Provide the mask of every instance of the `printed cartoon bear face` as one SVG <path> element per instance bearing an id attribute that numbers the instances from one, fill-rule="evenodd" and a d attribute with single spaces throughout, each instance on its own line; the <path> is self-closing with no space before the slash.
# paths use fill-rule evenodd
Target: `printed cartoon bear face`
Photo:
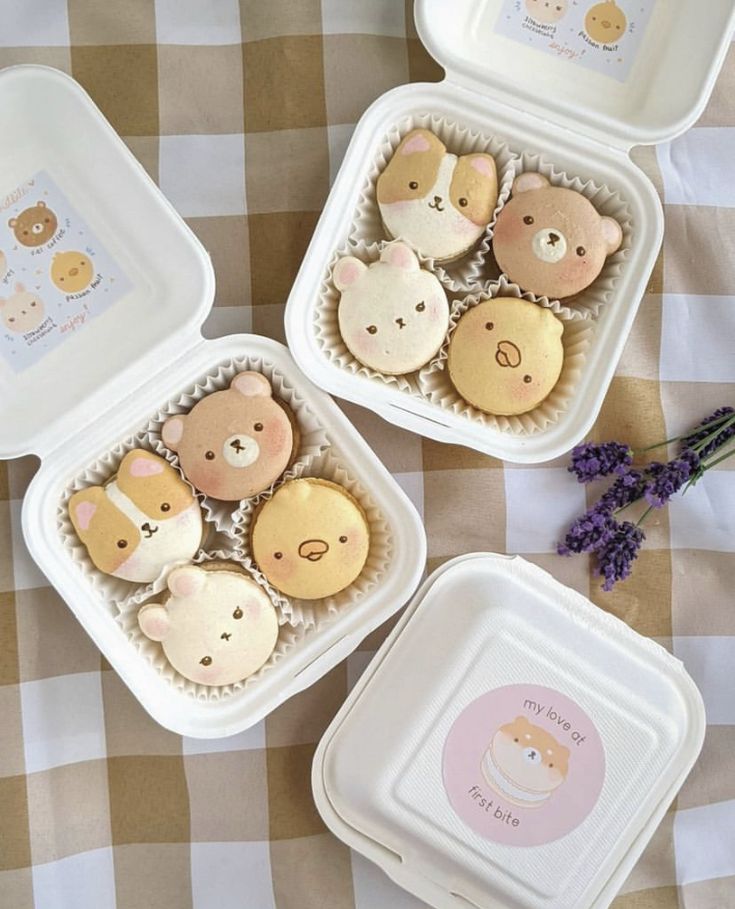
<path id="1" fill-rule="evenodd" d="M 58 224 L 56 216 L 52 210 L 47 207 L 45 202 L 39 201 L 36 205 L 24 210 L 17 216 L 9 219 L 8 224 L 13 231 L 18 242 L 26 247 L 36 247 L 45 243 L 53 237 L 57 229 Z"/>
<path id="2" fill-rule="evenodd" d="M 526 0 L 526 9 L 535 21 L 545 24 L 552 24 L 562 20 L 568 9 L 568 0 Z"/>
<path id="3" fill-rule="evenodd" d="M 562 745 L 547 731 L 533 724 L 524 716 L 517 716 L 513 722 L 503 725 L 496 731 L 488 748 L 483 757 L 481 768 L 488 785 L 508 802 L 524 808 L 538 808 L 547 802 L 550 796 L 565 781 L 568 771 L 569 749 Z"/>
<path id="4" fill-rule="evenodd" d="M 200 491 L 214 498 L 229 501 L 240 500 L 254 495 L 270 487 L 287 467 L 298 444 L 298 440 L 290 414 L 286 407 L 273 399 L 271 385 L 266 377 L 257 372 L 242 372 L 234 377 L 228 390 L 211 393 L 197 403 L 188 414 L 171 417 L 164 424 L 162 434 L 164 443 L 178 454 L 182 470 L 191 483 Z"/>
<path id="5" fill-rule="evenodd" d="M 161 643 L 166 657 L 175 669 L 187 679 L 203 685 L 229 685 L 250 676 L 266 662 L 275 647 L 278 635 L 278 621 L 276 611 L 264 590 L 237 566 L 222 562 L 211 562 L 204 567 L 190 566 L 174 569 L 167 579 L 169 595 L 165 602 L 145 604 L 138 613 L 139 627 L 148 638 Z"/>
<path id="6" fill-rule="evenodd" d="M 45 308 L 42 300 L 38 295 L 27 290 L 22 283 L 16 283 L 14 292 L 9 298 L 0 298 L 0 312 L 2 316 L 3 323 L 8 330 L 21 334 L 35 330 L 43 322 L 45 315 Z"/>
<path id="7" fill-rule="evenodd" d="M 606 0 L 606 2 L 598 3 L 587 12 L 585 19 L 585 30 L 592 39 L 602 44 L 616 44 L 621 37 L 625 35 L 627 24 L 626 16 L 613 0 Z"/>
<path id="8" fill-rule="evenodd" d="M 190 488 L 171 465 L 162 458 L 142 449 L 134 449 L 125 455 L 113 480 L 105 486 L 88 487 L 77 492 L 70 499 L 69 512 L 72 523 L 92 562 L 101 572 L 133 582 L 149 582 L 157 578 L 165 567 L 174 562 L 191 558 L 197 552 L 202 540 L 203 528 L 200 507 Z"/>
<path id="9" fill-rule="evenodd" d="M 588 287 L 600 273 L 607 257 L 616 251 L 622 243 L 622 229 L 616 220 L 599 214 L 591 202 L 579 193 L 566 188 L 551 186 L 547 178 L 539 173 L 529 172 L 518 176 L 514 182 L 512 197 L 498 216 L 493 239 L 493 249 L 499 266 L 509 279 L 526 291 L 556 299 L 568 297 Z"/>
<path id="10" fill-rule="evenodd" d="M 421 269 L 417 257 L 407 245 L 397 242 L 388 246 L 382 251 L 379 261 L 367 266 L 357 258 L 346 257 L 339 260 L 334 269 L 334 282 L 341 294 L 338 315 L 340 331 L 347 348 L 363 364 L 384 374 L 405 374 L 421 368 L 436 354 L 442 343 L 448 326 L 450 308 L 440 281 L 432 273 Z"/>
<path id="11" fill-rule="evenodd" d="M 76 251 L 67 251 L 65 252 L 57 252 L 53 257 L 50 272 L 51 278 L 56 287 L 63 292 L 69 294 L 77 293 L 85 289 L 91 282 L 94 274 L 92 265 L 89 255 Z"/>
<path id="12" fill-rule="evenodd" d="M 497 171 L 494 159 L 486 153 L 474 153 L 459 157 L 448 153 L 443 143 L 429 130 L 417 129 L 408 133 L 401 142 L 377 182 L 377 199 L 384 226 L 390 237 L 403 239 L 424 255 L 445 262 L 458 258 L 470 250 L 483 233 L 492 218 L 498 195 Z"/>

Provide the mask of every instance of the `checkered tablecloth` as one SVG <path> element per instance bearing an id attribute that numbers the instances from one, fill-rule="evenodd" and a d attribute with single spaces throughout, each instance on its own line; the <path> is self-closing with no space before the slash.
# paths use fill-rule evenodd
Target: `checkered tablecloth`
<path id="1" fill-rule="evenodd" d="M 169 734 L 148 718 L 29 559 L 20 535 L 20 500 L 37 463 L 29 458 L 0 466 L 0 907 L 8 909 L 418 909 L 420 904 L 326 832 L 313 805 L 308 774 L 316 742 L 385 634 L 372 634 L 346 662 L 250 731 L 223 741 L 196 741 Z M 409 2 L 394 0 L 6 0 L 0 6 L 0 65 L 34 61 L 59 67 L 78 78 L 212 254 L 217 276 L 217 301 L 206 326 L 209 335 L 248 330 L 282 339 L 283 304 L 354 124 L 369 102 L 395 84 L 442 77 L 416 38 Z M 668 647 L 685 662 L 704 694 L 709 722 L 703 755 L 614 906 L 618 909 L 728 909 L 735 906 L 735 492 L 732 468 L 717 470 L 654 523 L 633 577 L 612 595 L 602 595 L 584 559 L 565 560 L 553 555 L 554 542 L 569 519 L 585 507 L 585 491 L 568 477 L 561 462 L 523 469 L 404 432 L 349 404 L 344 408 L 420 509 L 428 531 L 430 568 L 471 549 L 519 552 Z M 663 196 L 667 215 L 664 248 L 594 433 L 642 444 L 675 433 L 735 396 L 735 58 L 733 50 L 702 120 L 680 140 L 635 154 Z"/>

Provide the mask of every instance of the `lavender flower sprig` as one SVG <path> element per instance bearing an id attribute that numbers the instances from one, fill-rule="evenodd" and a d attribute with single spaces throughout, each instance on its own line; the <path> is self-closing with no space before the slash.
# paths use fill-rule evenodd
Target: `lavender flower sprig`
<path id="1" fill-rule="evenodd" d="M 679 492 L 683 493 L 703 476 L 706 471 L 735 453 L 735 446 L 725 454 L 712 458 L 735 437 L 735 408 L 726 405 L 703 420 L 686 435 L 663 441 L 637 452 L 621 442 L 583 443 L 573 449 L 570 470 L 581 484 L 612 476 L 616 478 L 595 504 L 572 523 L 563 541 L 557 547 L 558 554 L 568 556 L 579 553 L 592 553 L 596 560 L 595 573 L 604 578 L 602 589 L 610 592 L 616 583 L 629 577 L 646 535 L 640 526 L 652 510 L 663 507 Z M 633 466 L 634 455 L 679 442 L 679 453 L 668 462 L 655 461 L 637 468 Z M 635 524 L 629 521 L 619 521 L 617 515 L 637 501 L 646 501 L 648 508 Z"/>

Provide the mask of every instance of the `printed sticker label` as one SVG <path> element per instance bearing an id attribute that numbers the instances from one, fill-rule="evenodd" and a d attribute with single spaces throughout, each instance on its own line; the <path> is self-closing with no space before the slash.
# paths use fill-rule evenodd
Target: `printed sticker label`
<path id="1" fill-rule="evenodd" d="M 0 197 L 0 354 L 16 372 L 27 369 L 131 290 L 132 284 L 47 173 L 40 172 Z"/>
<path id="2" fill-rule="evenodd" d="M 656 0 L 543 0 L 504 0 L 495 28 L 496 32 L 529 46 L 612 77 L 621 82 L 626 81 L 639 49 Z"/>
<path id="3" fill-rule="evenodd" d="M 445 789 L 454 810 L 474 831 L 489 840 L 507 845 L 534 846 L 557 840 L 577 827 L 591 812 L 601 792 L 605 774 L 605 756 L 601 739 L 592 720 L 575 702 L 554 689 L 533 685 L 510 685 L 486 693 L 468 705 L 455 721 L 446 740 L 443 757 L 443 778 Z"/>

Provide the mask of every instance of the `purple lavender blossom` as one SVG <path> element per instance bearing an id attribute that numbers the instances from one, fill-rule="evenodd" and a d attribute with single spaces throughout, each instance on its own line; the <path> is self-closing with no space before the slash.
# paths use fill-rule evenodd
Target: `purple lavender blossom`
<path id="1" fill-rule="evenodd" d="M 571 463 L 567 470 L 576 475 L 578 482 L 586 483 L 596 479 L 608 476 L 613 473 L 619 474 L 624 473 L 632 462 L 633 453 L 629 446 L 612 441 L 600 444 L 589 442 L 579 444 L 573 449 Z"/>
<path id="2" fill-rule="evenodd" d="M 722 418 L 735 415 L 735 408 L 727 405 L 718 409 L 700 423 L 698 428 L 688 436 L 683 438 L 681 444 L 683 449 L 690 449 L 694 448 L 718 428 L 711 425 Z M 735 436 L 735 423 L 727 426 L 702 448 L 698 453 L 702 460 L 709 456 Z"/>
<path id="3" fill-rule="evenodd" d="M 598 563 L 595 573 L 600 576 L 604 577 L 603 590 L 609 592 L 617 582 L 625 579 L 630 575 L 633 563 L 637 557 L 645 535 L 641 528 L 627 521 L 619 524 L 610 540 L 602 549 L 598 550 Z"/>
<path id="4" fill-rule="evenodd" d="M 644 496 L 649 505 L 656 508 L 662 507 L 668 503 L 672 496 L 680 490 L 699 468 L 700 464 L 700 458 L 696 452 L 686 449 L 678 457 L 666 463 L 654 462 L 649 465 L 647 471 L 650 478 L 645 488 Z"/>
<path id="5" fill-rule="evenodd" d="M 636 469 L 632 468 L 616 480 L 601 497 L 599 503 L 599 508 L 609 514 L 625 507 L 640 498 L 644 493 L 646 486 L 646 479 L 643 473 Z"/>
<path id="6" fill-rule="evenodd" d="M 576 553 L 591 552 L 608 543 L 614 536 L 617 524 L 610 514 L 601 509 L 598 504 L 573 522 L 566 535 L 563 543 L 558 544 L 557 551 L 559 555 L 568 556 Z"/>

